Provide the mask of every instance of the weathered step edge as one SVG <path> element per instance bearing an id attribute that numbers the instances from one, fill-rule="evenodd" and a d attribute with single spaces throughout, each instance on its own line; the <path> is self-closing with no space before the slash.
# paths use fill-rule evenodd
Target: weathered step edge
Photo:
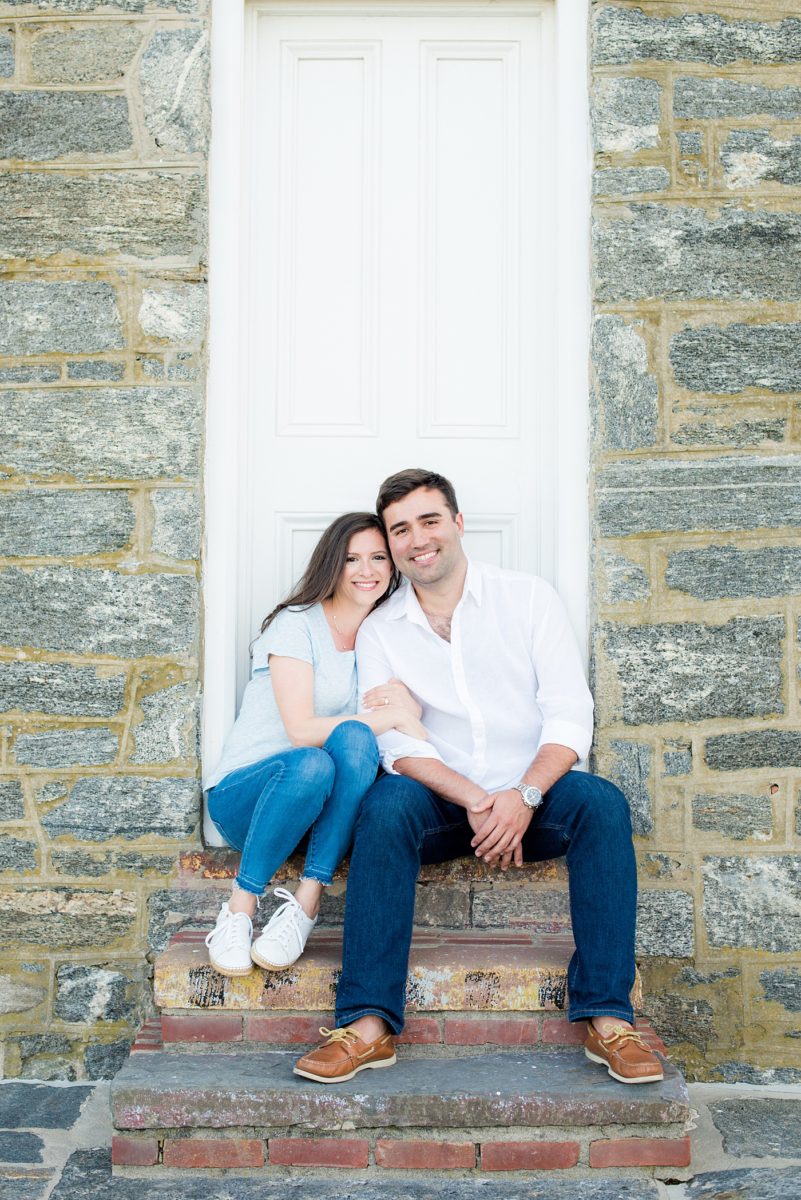
<path id="1" fill-rule="evenodd" d="M 574 945 L 567 935 L 464 931 L 451 933 L 417 932 L 413 940 L 407 983 L 408 1012 L 457 1011 L 511 1012 L 562 1011 L 567 1007 L 567 967 Z M 303 957 L 289 969 L 270 973 L 257 968 L 246 977 L 226 978 L 214 970 L 209 963 L 202 932 L 186 930 L 176 935 L 156 961 L 154 979 L 155 1002 L 162 1011 L 202 1010 L 263 1012 L 267 1010 L 328 1011 L 333 1007 L 341 962 L 341 936 L 331 930 L 314 934 Z M 636 1010 L 642 1008 L 642 986 L 638 973 L 631 999 Z"/>

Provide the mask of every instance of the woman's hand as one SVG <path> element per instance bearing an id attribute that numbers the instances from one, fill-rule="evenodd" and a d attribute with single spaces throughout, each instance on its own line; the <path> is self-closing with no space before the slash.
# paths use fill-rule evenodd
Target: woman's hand
<path id="1" fill-rule="evenodd" d="M 364 694 L 363 703 L 367 709 L 373 710 L 389 704 L 405 709 L 415 717 L 419 719 L 422 713 L 421 707 L 403 683 L 396 678 L 392 678 L 382 685 L 374 687 Z"/>
<path id="2" fill-rule="evenodd" d="M 419 740 L 428 740 L 428 734 L 418 718 L 406 708 L 395 705 L 387 706 L 387 712 L 392 722 L 391 727 L 406 735 Z"/>

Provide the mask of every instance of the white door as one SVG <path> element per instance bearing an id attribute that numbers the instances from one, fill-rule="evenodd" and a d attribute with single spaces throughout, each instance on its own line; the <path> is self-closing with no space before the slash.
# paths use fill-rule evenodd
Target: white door
<path id="1" fill-rule="evenodd" d="M 239 689 L 248 677 L 247 647 L 264 616 L 298 576 L 321 529 L 342 510 L 372 509 L 381 479 L 404 467 L 423 466 L 451 477 L 466 518 L 468 554 L 553 577 L 555 569 L 554 256 L 550 182 L 553 178 L 551 13 L 548 4 L 373 4 L 253 4 L 250 13 L 246 106 L 249 111 L 246 342 L 247 421 L 240 557 L 246 576 L 239 613 Z"/>

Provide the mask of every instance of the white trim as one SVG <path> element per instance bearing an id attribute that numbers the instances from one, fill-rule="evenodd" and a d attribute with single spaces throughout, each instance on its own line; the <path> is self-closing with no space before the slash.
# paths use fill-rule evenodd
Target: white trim
<path id="1" fill-rule="evenodd" d="M 210 324 L 205 486 L 206 537 L 204 567 L 204 697 L 201 748 L 205 770 L 214 766 L 235 717 L 239 550 L 241 535 L 239 452 L 246 415 L 246 398 L 240 382 L 244 330 L 239 314 L 242 305 L 245 248 L 240 242 L 247 211 L 243 194 L 244 132 L 248 126 L 243 95 L 245 68 L 245 0 L 228 0 L 215 6 L 211 40 L 212 76 L 212 131 L 210 165 Z M 591 308 L 589 232 L 591 168 L 587 90 L 588 4 L 583 0 L 555 0 L 557 59 L 556 165 L 558 266 L 556 314 L 558 370 L 554 403 L 560 429 L 567 435 L 559 440 L 558 501 L 559 588 L 583 647 L 587 646 L 589 597 L 588 438 L 588 351 Z M 304 6 L 280 0 L 266 1 L 259 9 L 281 11 L 352 11 L 358 6 L 320 0 Z M 439 0 L 435 11 L 481 13 L 474 5 Z M 519 12 L 523 6 L 509 0 L 486 5 L 487 15 Z M 419 3 L 389 3 L 386 10 L 397 13 L 419 11 Z M 207 839 L 219 845 L 217 832 L 206 825 Z"/>

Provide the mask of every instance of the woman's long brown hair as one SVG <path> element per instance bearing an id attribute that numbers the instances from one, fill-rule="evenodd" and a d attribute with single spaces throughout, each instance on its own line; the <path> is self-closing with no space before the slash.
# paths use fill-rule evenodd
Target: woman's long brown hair
<path id="1" fill-rule="evenodd" d="M 312 554 L 305 572 L 288 597 L 281 601 L 263 621 L 261 627 L 262 634 L 279 612 L 289 607 L 309 608 L 332 596 L 345 565 L 350 542 L 353 536 L 361 532 L 374 529 L 386 540 L 383 524 L 376 514 L 364 512 L 345 513 L 334 520 L 323 533 Z M 400 581 L 400 574 L 393 565 L 389 586 L 384 594 L 376 602 L 376 608 L 393 593 Z"/>

